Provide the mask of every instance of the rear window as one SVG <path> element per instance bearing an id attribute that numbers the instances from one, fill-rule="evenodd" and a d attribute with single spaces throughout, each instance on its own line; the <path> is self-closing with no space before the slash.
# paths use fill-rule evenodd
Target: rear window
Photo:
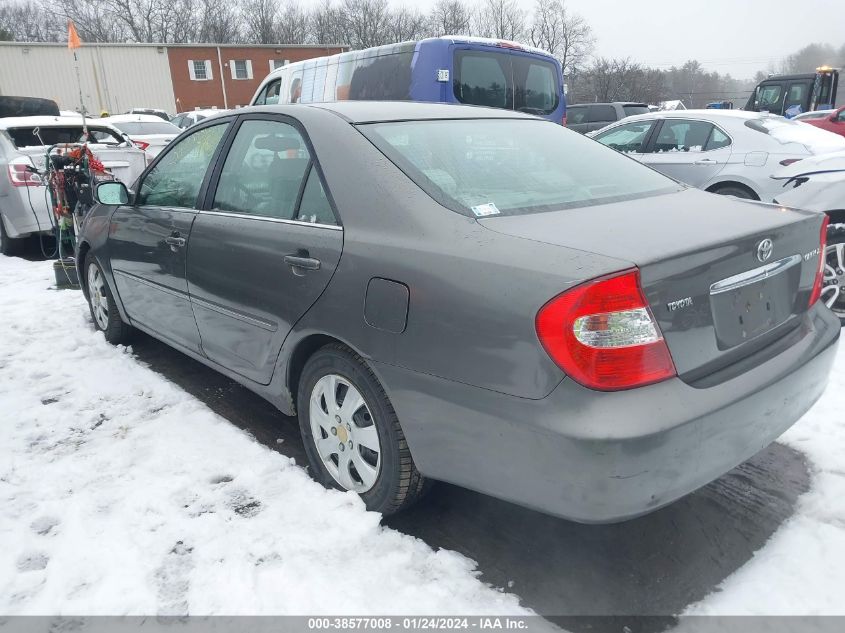
<path id="1" fill-rule="evenodd" d="M 677 183 L 642 165 L 589 139 L 551 122 L 536 120 L 481 119 L 395 122 L 360 125 L 359 129 L 393 162 L 424 190 L 442 205 L 467 216 L 518 215 L 605 203 L 677 190 Z"/>
<path id="2" fill-rule="evenodd" d="M 540 115 L 551 114 L 560 104 L 560 85 L 558 67 L 553 63 L 537 56 L 512 54 L 477 50 L 458 50 L 455 54 L 453 92 L 460 103 L 515 110 Z"/>
<path id="3" fill-rule="evenodd" d="M 16 148 L 46 146 L 68 143 L 79 143 L 84 142 L 83 127 L 75 126 L 49 127 L 45 126 L 33 127 L 9 128 L 7 132 Z M 105 144 L 119 144 L 125 141 L 110 130 L 89 126 L 89 135 L 94 142 Z M 33 133 L 38 129 L 38 137 Z"/>
<path id="4" fill-rule="evenodd" d="M 633 105 L 623 105 L 623 110 L 626 117 L 638 115 L 642 114 L 646 114 L 650 111 L 646 105 L 636 104 Z"/>
<path id="5" fill-rule="evenodd" d="M 142 135 L 149 134 L 179 134 L 182 130 L 171 123 L 162 121 L 161 123 L 157 122 L 124 122 L 112 123 L 116 127 L 129 135 L 136 134 Z"/>
<path id="6" fill-rule="evenodd" d="M 778 116 L 761 116 L 763 117 L 746 120 L 744 124 L 746 127 L 763 134 L 782 144 L 793 143 L 799 143 L 811 147 L 820 147 L 829 148 L 832 152 L 841 145 L 845 148 L 845 142 L 841 142 L 841 138 L 822 129 Z"/>
<path id="7" fill-rule="evenodd" d="M 600 122 L 604 123 L 615 122 L 617 119 L 617 115 L 614 106 L 607 104 L 589 105 L 589 122 Z"/>

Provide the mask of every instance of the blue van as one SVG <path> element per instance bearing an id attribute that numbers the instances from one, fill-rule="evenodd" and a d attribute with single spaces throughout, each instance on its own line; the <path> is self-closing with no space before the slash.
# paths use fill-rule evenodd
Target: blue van
<path id="1" fill-rule="evenodd" d="M 271 72 L 263 81 L 251 101 L 251 105 L 321 102 L 343 100 L 388 100 L 460 103 L 500 108 L 530 113 L 564 124 L 566 108 L 561 64 L 547 52 L 513 42 L 469 37 L 444 36 L 359 50 L 288 64 Z"/>

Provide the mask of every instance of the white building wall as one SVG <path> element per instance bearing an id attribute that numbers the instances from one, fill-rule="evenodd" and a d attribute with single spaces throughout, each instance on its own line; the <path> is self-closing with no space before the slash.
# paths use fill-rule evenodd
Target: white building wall
<path id="1" fill-rule="evenodd" d="M 124 112 L 133 107 L 145 107 L 161 109 L 174 114 L 176 107 L 167 51 L 164 46 L 83 44 L 77 51 L 80 83 L 77 79 L 73 53 L 66 45 L 0 42 L 0 95 L 40 97 L 54 99 L 62 110 L 78 110 L 80 101 L 79 88 L 81 82 L 83 103 L 89 114 L 98 115 L 103 109 L 112 114 Z"/>

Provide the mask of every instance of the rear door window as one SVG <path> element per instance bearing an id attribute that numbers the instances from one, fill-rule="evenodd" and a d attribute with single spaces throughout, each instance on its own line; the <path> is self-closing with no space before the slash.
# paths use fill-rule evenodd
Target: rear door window
<path id="1" fill-rule="evenodd" d="M 723 132 L 719 128 L 714 126 L 709 139 L 705 147 L 706 152 L 707 151 L 724 148 L 731 145 L 731 139 Z"/>
<path id="2" fill-rule="evenodd" d="M 213 210 L 225 211 L 284 219 L 294 219 L 296 207 L 304 179 L 310 164 L 310 156 L 304 141 L 297 129 L 287 123 L 267 120 L 245 120 L 239 128 L 225 161 L 214 198 Z"/>
<path id="3" fill-rule="evenodd" d="M 597 104 L 588 106 L 589 114 L 589 122 L 593 123 L 600 122 L 615 122 L 617 119 L 616 109 L 611 105 L 607 104 Z"/>
<path id="4" fill-rule="evenodd" d="M 504 55 L 489 53 L 477 53 L 470 51 L 458 51 L 455 55 L 455 67 L 454 90 L 455 95 L 461 103 L 467 104 L 501 108 L 511 108 L 513 102 L 509 66 Z"/>
<path id="5" fill-rule="evenodd" d="M 655 153 L 668 152 L 702 152 L 707 143 L 714 125 L 707 122 L 678 119 L 665 119 L 651 151 Z"/>

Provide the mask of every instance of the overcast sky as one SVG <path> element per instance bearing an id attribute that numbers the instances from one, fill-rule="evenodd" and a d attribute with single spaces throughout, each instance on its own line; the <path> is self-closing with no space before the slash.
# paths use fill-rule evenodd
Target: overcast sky
<path id="1" fill-rule="evenodd" d="M 699 59 L 707 69 L 730 74 L 737 78 L 751 77 L 758 70 L 768 70 L 769 64 L 774 64 L 776 70 L 783 58 L 809 43 L 826 42 L 839 47 L 845 42 L 845 0 L 565 0 L 569 9 L 578 12 L 588 21 L 596 37 L 595 54 L 610 57 L 632 57 L 635 61 L 664 68 L 680 64 L 689 59 Z M 533 9 L 534 0 L 518 0 L 525 9 Z M 434 0 L 426 0 L 425 4 L 430 7 Z"/>

